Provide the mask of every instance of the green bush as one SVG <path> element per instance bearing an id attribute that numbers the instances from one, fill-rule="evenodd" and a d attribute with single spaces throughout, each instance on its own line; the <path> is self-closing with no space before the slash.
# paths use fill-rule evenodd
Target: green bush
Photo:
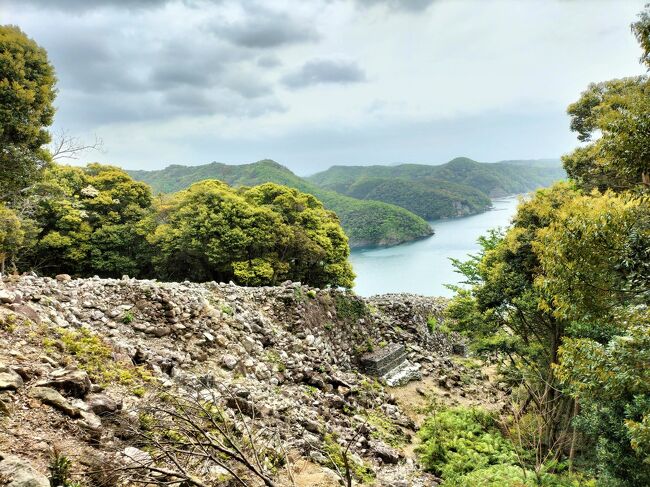
<path id="1" fill-rule="evenodd" d="M 55 450 L 52 455 L 48 467 L 50 473 L 49 482 L 52 487 L 80 487 L 81 484 L 70 479 L 70 472 L 72 465 L 72 461 L 66 456 Z"/>
<path id="2" fill-rule="evenodd" d="M 122 317 L 121 319 L 122 323 L 127 324 L 129 324 L 133 322 L 135 318 L 134 317 L 133 313 L 131 311 L 127 311 Z"/>
<path id="3" fill-rule="evenodd" d="M 335 305 L 338 318 L 347 321 L 355 321 L 360 319 L 367 314 L 365 302 L 353 295 L 345 293 L 347 294 L 337 294 L 335 298 Z"/>
<path id="4" fill-rule="evenodd" d="M 513 465 L 517 460 L 513 445 L 501 435 L 497 428 L 493 417 L 488 413 L 479 409 L 457 407 L 437 412 L 428 418 L 418 434 L 423 443 L 417 449 L 420 459 L 426 469 L 446 480 L 452 480 L 478 469 L 497 464 Z"/>
<path id="5" fill-rule="evenodd" d="M 422 443 L 416 450 L 425 469 L 443 478 L 443 487 L 595 487 L 595 481 L 574 473 L 564 471 L 567 465 L 550 462 L 540 466 L 536 470 L 534 461 L 526 451 L 518 451 L 514 444 L 502 435 L 497 426 L 494 416 L 487 411 L 475 408 L 455 407 L 436 412 L 426 420 L 419 433 Z"/>

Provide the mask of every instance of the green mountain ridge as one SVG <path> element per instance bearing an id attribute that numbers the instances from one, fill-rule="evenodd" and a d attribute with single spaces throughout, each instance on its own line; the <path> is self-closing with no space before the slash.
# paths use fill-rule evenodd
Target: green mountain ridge
<path id="1" fill-rule="evenodd" d="M 285 185 L 313 195 L 323 202 L 326 208 L 335 212 L 338 216 L 344 229 L 350 240 L 351 247 L 393 245 L 431 235 L 433 232 L 429 224 L 423 219 L 401 207 L 376 201 L 364 201 L 322 188 L 296 175 L 284 166 L 272 160 L 263 160 L 254 163 L 239 165 L 229 165 L 215 162 L 199 166 L 189 166 L 173 165 L 161 170 L 151 171 L 128 171 L 131 176 L 152 186 L 154 192 L 169 193 L 181 190 L 196 182 L 206 179 L 217 179 L 233 186 L 251 186 L 268 182 L 272 182 Z"/>
<path id="2" fill-rule="evenodd" d="M 466 216 L 487 210 L 491 204 L 491 198 L 527 192 L 548 185 L 566 176 L 558 160 L 506 161 L 495 163 L 480 163 L 467 158 L 457 158 L 442 165 L 402 164 L 395 166 L 333 166 L 328 170 L 303 178 L 275 161 L 265 160 L 243 165 L 231 165 L 215 162 L 197 166 L 171 165 L 161 170 L 148 171 L 138 170 L 128 171 L 131 176 L 152 186 L 155 193 L 171 193 L 181 190 L 196 182 L 207 179 L 219 179 L 233 186 L 250 186 L 271 182 L 292 187 L 315 196 L 329 209 L 336 213 L 353 247 L 393 245 L 431 235 L 433 231 L 427 220 Z"/>
<path id="3" fill-rule="evenodd" d="M 422 182 L 434 180 L 460 184 L 481 192 L 488 197 L 498 197 L 527 192 L 549 185 L 558 180 L 566 178 L 566 174 L 559 160 L 518 160 L 489 163 L 481 163 L 465 157 L 458 157 L 442 165 L 404 164 L 393 166 L 374 165 L 370 166 L 334 166 L 327 170 L 310 176 L 308 180 L 322 187 L 348 194 L 352 185 L 365 178 L 397 178 L 409 181 Z"/>

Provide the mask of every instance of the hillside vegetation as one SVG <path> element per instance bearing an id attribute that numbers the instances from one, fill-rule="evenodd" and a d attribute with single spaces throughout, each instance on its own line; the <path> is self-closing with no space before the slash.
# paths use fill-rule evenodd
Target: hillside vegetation
<path id="1" fill-rule="evenodd" d="M 363 177 L 347 185 L 340 185 L 346 187 L 343 193 L 363 200 L 373 200 L 393 204 L 406 209 L 427 220 L 464 216 L 484 211 L 490 207 L 491 201 L 489 197 L 482 192 L 468 186 L 435 179 L 426 179 L 415 181 L 399 178 L 367 178 Z"/>
<path id="2" fill-rule="evenodd" d="M 539 188 L 548 186 L 554 182 L 565 178 L 566 174 L 558 160 L 506 161 L 494 163 L 481 163 L 462 156 L 440 165 L 406 164 L 391 166 L 335 166 L 323 172 L 318 173 L 308 178 L 312 182 L 322 187 L 350 195 L 357 190 L 358 185 L 368 185 L 379 184 L 383 181 L 397 179 L 425 184 L 433 189 L 444 188 L 458 195 L 459 199 L 475 197 L 477 191 L 483 193 L 484 197 L 497 197 L 528 192 Z M 452 187 L 447 183 L 456 183 Z M 481 201 L 470 201 L 475 204 Z"/>
<path id="3" fill-rule="evenodd" d="M 297 176 L 285 167 L 272 160 L 263 160 L 255 163 L 240 165 L 229 165 L 218 163 L 190 167 L 175 165 L 156 171 L 130 171 L 131 176 L 152 186 L 154 192 L 165 193 L 175 192 L 185 188 L 193 183 L 207 179 L 217 179 L 234 186 L 250 186 L 271 182 L 288 186 L 313 195 L 319 199 L 326 207 L 336 213 L 350 241 L 352 247 L 380 245 L 391 245 L 427 236 L 433 233 L 428 223 L 423 219 L 401 207 L 377 201 L 362 201 L 318 186 Z"/>
<path id="4" fill-rule="evenodd" d="M 489 208 L 491 197 L 522 193 L 546 186 L 564 178 L 565 174 L 558 161 L 510 161 L 492 164 L 480 163 L 464 158 L 458 158 L 439 166 L 408 164 L 397 166 L 336 166 L 308 178 L 301 178 L 275 161 L 265 160 L 243 165 L 228 165 L 216 162 L 198 166 L 171 165 L 164 169 L 153 171 L 129 171 L 133 177 L 152 186 L 154 192 L 169 193 L 181 190 L 196 182 L 206 179 L 217 179 L 234 186 L 247 186 L 272 182 L 285 185 L 316 196 L 329 209 L 337 213 L 353 247 L 395 244 L 429 235 L 433 232 L 425 220 L 464 216 L 481 212 Z"/>

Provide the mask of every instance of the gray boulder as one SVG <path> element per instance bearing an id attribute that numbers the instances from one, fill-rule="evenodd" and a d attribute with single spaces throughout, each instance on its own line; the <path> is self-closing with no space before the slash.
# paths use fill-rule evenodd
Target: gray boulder
<path id="1" fill-rule="evenodd" d="M 60 369 L 52 372 L 47 379 L 36 384 L 37 386 L 53 388 L 73 397 L 82 398 L 86 396 L 91 391 L 91 382 L 86 371 L 76 369 L 72 370 L 66 369 Z"/>
<path id="2" fill-rule="evenodd" d="M 122 408 L 122 400 L 117 400 L 105 394 L 91 394 L 84 400 L 94 414 L 101 416 L 115 413 Z"/>
<path id="3" fill-rule="evenodd" d="M 238 362 L 238 359 L 234 356 L 230 354 L 226 354 L 222 356 L 221 362 L 222 366 L 228 370 L 233 370 L 236 366 Z"/>
<path id="4" fill-rule="evenodd" d="M 0 391 L 5 390 L 16 390 L 23 386 L 23 380 L 20 375 L 11 369 L 5 366 L 0 364 Z"/>
<path id="5" fill-rule="evenodd" d="M 51 487 L 47 478 L 34 470 L 29 462 L 13 455 L 5 454 L 0 452 L 0 476 L 8 480 L 7 487 Z"/>
<path id="6" fill-rule="evenodd" d="M 45 387 L 35 387 L 29 391 L 29 396 L 39 400 L 43 403 L 51 406 L 69 416 L 75 418 L 79 417 L 81 413 L 80 409 L 74 406 L 56 390 Z"/>

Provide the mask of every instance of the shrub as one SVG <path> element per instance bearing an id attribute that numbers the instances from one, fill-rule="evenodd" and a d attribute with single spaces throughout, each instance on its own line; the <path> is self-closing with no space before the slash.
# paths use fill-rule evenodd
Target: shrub
<path id="1" fill-rule="evenodd" d="M 3 320 L 0 316 L 0 330 L 3 330 L 8 332 L 11 333 L 16 330 L 16 315 L 12 314 L 6 315 L 4 319 Z"/>
<path id="2" fill-rule="evenodd" d="M 427 320 L 427 325 L 430 332 L 434 334 L 436 332 L 446 334 L 452 333 L 450 329 L 445 323 L 440 321 L 434 316 L 429 316 Z"/>
<path id="3" fill-rule="evenodd" d="M 488 413 L 480 409 L 457 407 L 437 412 L 426 420 L 419 433 L 422 443 L 417 450 L 424 467 L 446 480 L 452 480 L 475 470 L 496 464 L 515 464 L 517 458 L 512 444 L 502 436 L 496 427 L 494 418 Z"/>
<path id="4" fill-rule="evenodd" d="M 70 470 L 72 466 L 72 463 L 70 459 L 55 449 L 52 454 L 48 468 L 50 473 L 49 482 L 52 487 L 80 487 L 80 483 L 70 480 Z"/>
<path id="5" fill-rule="evenodd" d="M 134 317 L 133 313 L 129 311 L 127 311 L 122 317 L 121 321 L 125 324 L 129 324 L 133 322 L 135 318 Z"/>
<path id="6" fill-rule="evenodd" d="M 355 296 L 347 293 L 343 294 L 337 294 L 335 298 L 335 305 L 338 318 L 346 321 L 357 321 L 366 315 L 367 311 L 365 303 Z"/>

